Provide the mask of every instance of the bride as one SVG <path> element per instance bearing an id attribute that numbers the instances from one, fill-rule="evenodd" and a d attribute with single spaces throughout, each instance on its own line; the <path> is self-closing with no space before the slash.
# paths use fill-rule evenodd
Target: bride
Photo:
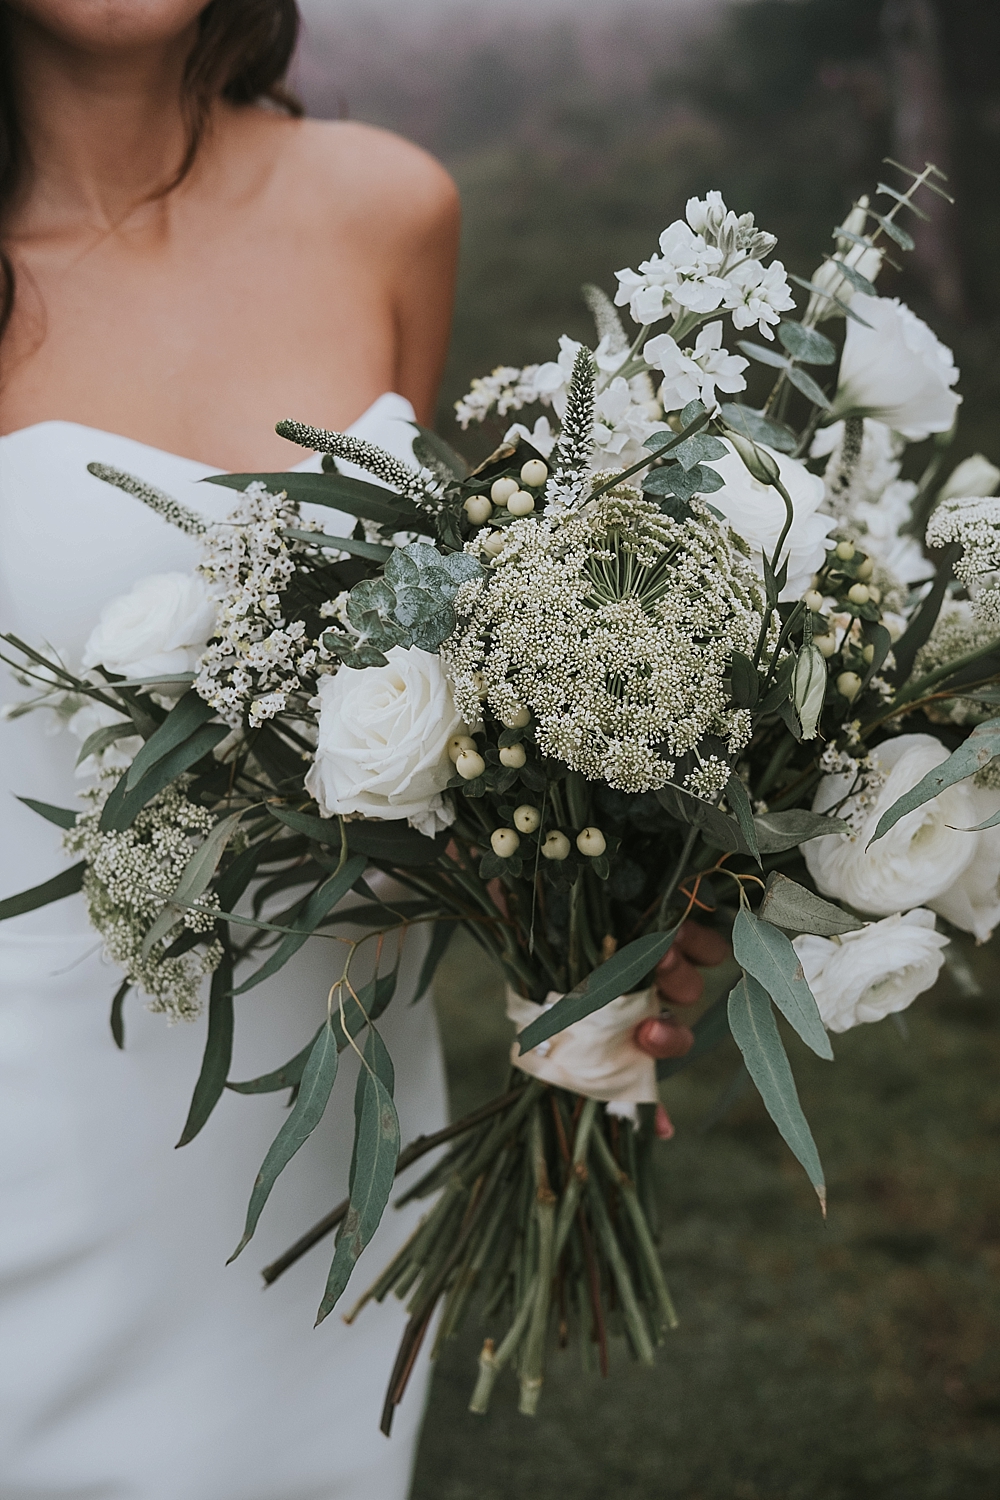
<path id="1" fill-rule="evenodd" d="M 222 469 L 256 471 L 319 466 L 273 433 L 281 416 L 352 431 L 411 458 L 414 417 L 429 422 L 447 345 L 459 216 L 454 186 L 439 164 L 399 138 L 359 125 L 306 123 L 281 84 L 299 24 L 293 0 L 0 0 L 0 628 L 49 646 L 75 668 L 102 606 L 147 574 L 190 570 L 196 561 L 189 538 L 86 471 L 93 460 L 130 471 L 212 518 L 224 517 L 232 495 L 200 480 Z M 325 1267 L 309 1257 L 263 1294 L 257 1270 L 345 1192 L 354 1086 L 341 1079 L 326 1120 L 279 1181 L 252 1249 L 226 1270 L 256 1171 L 283 1117 L 283 1098 L 226 1093 L 201 1136 L 174 1152 L 203 1048 L 203 1025 L 170 1027 L 129 999 L 122 1053 L 108 1030 L 108 1001 L 116 986 L 77 896 L 0 926 L 0 1492 L 5 1500 L 391 1500 L 406 1496 L 428 1370 L 420 1363 L 388 1443 L 376 1423 L 405 1313 L 392 1298 L 348 1328 L 336 1318 L 311 1332 Z M 0 752 L 8 795 L 0 805 L 0 896 L 43 882 L 63 867 L 57 838 L 14 795 L 72 807 L 76 742 L 46 711 L 0 718 Z M 329 946 L 314 938 L 276 978 L 241 997 L 234 1079 L 270 1072 L 302 1047 L 326 1009 Z M 418 954 L 409 953 L 382 1031 L 397 1063 L 396 1097 L 405 1141 L 444 1122 L 444 1082 L 430 1005 L 411 1005 Z M 697 999 L 701 984 L 691 962 L 717 962 L 725 948 L 713 934 L 692 927 L 661 965 L 660 990 L 677 1004 Z M 381 1266 L 415 1225 L 418 1207 L 388 1213 L 357 1277 Z M 645 1050 L 665 1057 L 691 1045 L 686 1028 L 655 1018 L 643 1023 Z"/>
<path id="2" fill-rule="evenodd" d="M 75 666 L 102 605 L 146 574 L 190 569 L 196 560 L 186 537 L 86 472 L 93 459 L 131 471 L 208 515 L 224 516 L 232 494 L 197 482 L 212 471 L 288 469 L 303 455 L 273 432 L 281 416 L 354 431 L 407 456 L 414 417 L 430 421 L 447 341 L 457 240 L 457 194 L 446 172 L 415 146 L 364 125 L 307 123 L 281 85 L 299 20 L 290 0 L 13 0 L 0 6 L 0 228 L 4 253 L 0 328 L 0 628 L 49 644 Z M 323 1129 L 282 1178 L 252 1250 L 227 1269 L 255 1174 L 283 1117 L 284 1097 L 226 1094 L 201 1138 L 174 1152 L 204 1044 L 203 1025 L 169 1027 L 132 996 L 125 1004 L 125 1052 L 114 1048 L 106 1012 L 118 979 L 97 950 L 79 896 L 0 927 L 0 1495 L 12 1500 L 396 1500 L 406 1494 L 427 1374 L 423 1366 L 386 1443 L 377 1420 L 404 1315 L 398 1304 L 372 1308 L 350 1330 L 337 1318 L 311 1331 L 326 1268 L 312 1256 L 264 1294 L 258 1269 L 345 1192 L 354 1085 L 342 1079 Z M 38 883 L 63 868 L 58 842 L 12 794 L 73 806 L 76 740 L 37 713 L 0 722 L 5 797 L 0 805 L 0 895 Z M 328 991 L 327 944 L 312 942 L 279 978 L 242 998 L 234 1078 L 251 1078 L 287 1060 L 313 1032 Z M 431 1008 L 401 992 L 383 1029 L 398 1066 L 397 1100 L 405 1139 L 443 1124 L 445 1094 Z M 379 1266 L 415 1224 L 412 1212 L 390 1213 L 359 1277 Z"/>

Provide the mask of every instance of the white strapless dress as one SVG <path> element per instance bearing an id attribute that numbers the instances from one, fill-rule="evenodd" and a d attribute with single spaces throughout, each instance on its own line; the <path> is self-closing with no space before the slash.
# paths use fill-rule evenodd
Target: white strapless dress
<path id="1" fill-rule="evenodd" d="M 5 1500 L 404 1500 L 428 1381 L 423 1358 L 387 1440 L 377 1431 L 382 1401 L 406 1315 L 395 1299 L 367 1309 L 350 1329 L 335 1315 L 313 1330 L 333 1241 L 326 1241 L 265 1292 L 259 1269 L 345 1194 L 353 1124 L 353 1059 L 345 1057 L 325 1122 L 278 1181 L 255 1238 L 233 1266 L 224 1263 L 240 1237 L 250 1187 L 284 1113 L 284 1095 L 225 1095 L 199 1138 L 174 1151 L 200 1064 L 206 1022 L 169 1026 L 132 992 L 125 1004 L 126 1051 L 117 1051 L 108 1027 L 109 1002 L 121 976 L 103 959 L 79 896 L 0 925 L 0 1495 Z M 226 514 L 233 492 L 197 482 L 214 469 L 124 438 L 54 420 L 0 438 L 0 627 L 76 659 L 102 605 L 144 574 L 191 568 L 196 544 L 133 499 L 89 476 L 85 465 L 94 459 L 131 471 L 213 518 Z M 13 799 L 17 793 L 62 806 L 73 806 L 75 742 L 37 714 L 1 724 L 0 897 L 41 882 L 65 867 L 57 831 Z M 273 980 L 238 999 L 234 1077 L 251 1078 L 292 1057 L 319 1024 L 329 985 L 329 944 L 316 940 Z M 420 954 L 412 951 L 381 1029 L 395 1061 L 403 1143 L 444 1121 L 444 1083 L 431 1003 L 410 1004 Z M 384 395 L 352 430 L 409 456 L 412 410 L 403 397 Z M 413 1206 L 387 1215 L 344 1300 L 361 1290 L 412 1230 L 421 1209 Z M 25 696 L 4 674 L 0 702 Z"/>

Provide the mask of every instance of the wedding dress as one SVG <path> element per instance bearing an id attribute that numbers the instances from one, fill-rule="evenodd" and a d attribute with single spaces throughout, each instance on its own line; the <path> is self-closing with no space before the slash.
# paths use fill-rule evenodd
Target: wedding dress
<path id="1" fill-rule="evenodd" d="M 335 1314 L 313 1331 L 333 1239 L 264 1291 L 259 1269 L 345 1194 L 353 1127 L 354 1059 L 344 1057 L 326 1120 L 277 1182 L 254 1240 L 231 1267 L 253 1179 L 284 1116 L 286 1095 L 224 1095 L 200 1137 L 174 1151 L 200 1064 L 206 1021 L 170 1026 L 133 992 L 125 1003 L 125 1051 L 116 1050 L 108 1026 L 109 1001 L 121 977 L 103 958 L 79 895 L 0 925 L 0 1496 L 12 1500 L 404 1500 L 428 1378 L 426 1356 L 418 1366 L 388 1441 L 378 1432 L 379 1412 L 406 1314 L 394 1298 L 367 1308 L 350 1328 Z M 116 435 L 52 420 L 0 438 L 0 627 L 35 645 L 47 642 L 74 666 L 102 605 L 146 574 L 193 568 L 196 544 L 138 502 L 86 473 L 94 459 L 134 473 L 213 519 L 226 515 L 233 492 L 197 482 L 215 469 Z M 0 724 L 5 799 L 0 806 L 0 896 L 40 883 L 66 867 L 57 830 L 15 800 L 16 794 L 73 807 L 76 742 L 43 711 Z M 233 1078 L 250 1078 L 278 1066 L 305 1044 L 325 1010 L 334 945 L 316 938 L 271 981 L 238 998 Z M 444 1084 L 431 1003 L 411 1004 L 420 952 L 404 953 L 399 989 L 380 1027 L 396 1064 L 396 1096 L 404 1143 L 444 1123 Z M 410 458 L 413 412 L 403 397 L 382 396 L 351 430 Z M 348 1307 L 414 1227 L 422 1207 L 389 1210 L 343 1301 Z M 27 696 L 8 679 L 3 699 Z M 316 510 L 329 531 L 338 517 Z"/>

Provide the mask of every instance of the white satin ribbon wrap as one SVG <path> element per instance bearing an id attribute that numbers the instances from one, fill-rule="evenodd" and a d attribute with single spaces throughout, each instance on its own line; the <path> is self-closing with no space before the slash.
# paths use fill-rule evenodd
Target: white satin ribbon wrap
<path id="1" fill-rule="evenodd" d="M 618 997 L 522 1055 L 515 1040 L 510 1057 L 514 1066 L 543 1081 L 609 1103 L 610 1112 L 633 1115 L 637 1103 L 659 1103 L 655 1060 L 640 1050 L 633 1039 L 635 1027 L 644 1019 L 660 1014 L 660 1003 L 654 988 Z M 549 992 L 542 1008 L 507 988 L 507 1014 L 520 1032 L 563 997 L 557 992 Z"/>

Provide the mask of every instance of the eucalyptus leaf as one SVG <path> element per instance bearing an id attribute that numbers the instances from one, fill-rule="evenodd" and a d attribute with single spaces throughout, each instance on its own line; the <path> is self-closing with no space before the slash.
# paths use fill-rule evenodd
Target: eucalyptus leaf
<path id="1" fill-rule="evenodd" d="M 44 819 L 64 829 L 75 827 L 78 819 L 78 813 L 71 810 L 58 807 L 26 797 L 18 796 L 17 800 Z"/>
<path id="2" fill-rule="evenodd" d="M 416 989 L 411 1003 L 417 1003 L 425 994 L 433 981 L 438 966 L 444 957 L 456 930 L 457 924 L 452 921 L 440 921 L 433 925 L 430 942 L 419 973 Z"/>
<path id="3" fill-rule="evenodd" d="M 237 829 L 245 810 L 241 810 L 217 822 L 186 863 L 175 891 L 145 935 L 141 948 L 141 958 L 146 958 L 154 946 L 167 935 L 179 919 L 183 908 L 195 905 L 210 883 L 228 842 Z"/>
<path id="4" fill-rule="evenodd" d="M 904 228 L 895 221 L 888 218 L 869 209 L 869 213 L 890 238 L 905 251 L 912 251 L 915 247 L 915 240 Z"/>
<path id="5" fill-rule="evenodd" d="M 45 882 L 0 901 L 0 921 L 18 916 L 74 894 L 81 890 L 87 867 L 87 861 L 82 861 Z"/>
<path id="6" fill-rule="evenodd" d="M 676 446 L 672 451 L 672 457 L 682 465 L 685 470 L 691 470 L 696 464 L 724 458 L 729 450 L 721 440 L 707 433 L 697 433 Z"/>
<path id="7" fill-rule="evenodd" d="M 732 431 L 755 442 L 766 444 L 779 452 L 792 453 L 797 445 L 797 435 L 783 424 L 777 422 L 758 411 L 735 402 L 722 403 L 720 414 L 723 421 Z"/>
<path id="8" fill-rule="evenodd" d="M 737 345 L 749 358 L 764 364 L 787 371 L 791 366 L 791 362 L 787 355 L 772 347 L 764 346 L 744 340 L 738 340 Z"/>
<path id="9" fill-rule="evenodd" d="M 743 1055 L 747 1068 L 771 1117 L 783 1138 L 808 1175 L 825 1213 L 826 1194 L 823 1171 L 815 1143 L 801 1107 L 788 1059 L 776 1024 L 768 994 L 752 976 L 745 973 L 728 996 L 728 1016 L 730 1029 Z"/>
<path id="10" fill-rule="evenodd" d="M 750 853 L 759 866 L 761 862 L 756 837 L 753 814 L 747 790 L 739 776 L 734 772 L 730 774 L 726 787 L 726 797 L 735 816 Z"/>
<path id="11" fill-rule="evenodd" d="M 207 1039 L 201 1068 L 192 1099 L 187 1119 L 177 1146 L 184 1146 L 196 1137 L 209 1118 L 224 1090 L 231 1062 L 234 1026 L 233 987 L 233 966 L 231 950 L 225 943 L 222 959 L 213 974 L 210 992 Z"/>
<path id="12" fill-rule="evenodd" d="M 136 734 L 134 725 L 130 721 L 101 726 L 90 734 L 84 741 L 77 756 L 76 765 L 79 766 L 92 755 L 99 755 L 119 739 L 132 737 Z"/>
<path id="13" fill-rule="evenodd" d="M 295 503 L 323 506 L 402 530 L 405 523 L 411 526 L 416 511 L 411 503 L 383 486 L 332 472 L 316 473 L 289 471 L 277 473 L 224 474 L 208 476 L 202 482 L 217 484 L 241 492 L 254 482 L 263 483 L 271 494 L 283 492 Z"/>
<path id="14" fill-rule="evenodd" d="M 366 867 L 367 861 L 361 854 L 349 857 L 341 870 L 330 877 L 310 895 L 301 914 L 292 924 L 292 931 L 288 932 L 264 964 L 236 989 L 235 994 L 242 994 L 276 973 L 308 939 L 322 921 L 347 893 Z"/>
<path id="15" fill-rule="evenodd" d="M 104 805 L 98 825 L 101 832 L 122 831 L 131 827 L 139 813 L 149 802 L 182 773 L 192 768 L 230 733 L 228 725 L 205 723 L 192 735 L 156 762 L 131 791 L 126 790 L 126 772 L 116 784 Z"/>
<path id="16" fill-rule="evenodd" d="M 815 283 L 792 273 L 788 273 L 789 279 L 813 294 L 836 305 L 846 316 L 868 328 L 873 327 L 852 308 L 850 304 L 838 296 Z"/>
<path id="17" fill-rule="evenodd" d="M 627 944 L 535 1020 L 518 1035 L 519 1050 L 522 1055 L 565 1028 L 606 1005 L 619 996 L 633 991 L 669 949 L 679 928 L 675 927 L 666 932 L 647 934 Z"/>
<path id="18" fill-rule="evenodd" d="M 349 1208 L 338 1233 L 335 1252 L 316 1322 L 322 1322 L 336 1304 L 346 1287 L 358 1258 L 375 1233 L 391 1194 L 400 1148 L 400 1127 L 393 1099 L 393 1071 L 391 1061 L 379 1034 L 369 1027 L 355 1094 L 355 1135 L 349 1182 Z"/>
<path id="19" fill-rule="evenodd" d="M 757 701 L 759 690 L 759 677 L 753 662 L 743 652 L 733 651 L 730 667 L 731 695 L 733 703 L 738 707 L 752 708 Z"/>
<path id="20" fill-rule="evenodd" d="M 310 545 L 342 551 L 378 563 L 384 563 L 392 554 L 393 548 L 387 545 L 367 542 L 348 536 L 340 536 L 289 528 L 282 531 L 282 536 L 290 540 L 306 543 Z"/>
<path id="21" fill-rule="evenodd" d="M 729 852 L 752 853 L 737 823 L 720 809 L 672 784 L 668 785 L 655 791 L 657 800 L 671 816 L 684 823 L 698 827 L 706 841 L 713 847 Z"/>
<path id="22" fill-rule="evenodd" d="M 791 366 L 787 372 L 787 377 L 790 382 L 815 405 L 826 411 L 832 410 L 831 402 L 816 381 L 804 370 L 797 366 Z"/>
<path id="23" fill-rule="evenodd" d="M 769 922 L 759 918 L 745 908 L 741 908 L 734 923 L 732 940 L 735 957 L 743 969 L 761 984 L 805 1043 L 821 1058 L 831 1060 L 833 1055 L 829 1039 L 799 959 L 787 936 Z"/>
<path id="24" fill-rule="evenodd" d="M 902 796 L 881 816 L 870 844 L 881 838 L 902 818 L 932 799 L 945 789 L 972 776 L 989 764 L 1000 752 L 1000 717 L 977 726 L 963 743 L 944 762 L 927 773 L 916 786 Z"/>
<path id="25" fill-rule="evenodd" d="M 804 809 L 792 809 L 785 811 L 760 814 L 754 819 L 759 850 L 765 854 L 778 853 L 797 846 L 813 838 L 836 834 L 842 835 L 850 831 L 842 820 L 813 813 Z"/>
<path id="26" fill-rule="evenodd" d="M 768 878 L 763 899 L 758 911 L 758 916 L 775 926 L 792 931 L 828 937 L 862 929 L 864 924 L 838 907 L 779 872 L 773 871 Z"/>
<path id="27" fill-rule="evenodd" d="M 168 754 L 192 736 L 198 728 L 215 716 L 215 709 L 192 689 L 183 695 L 157 729 L 141 748 L 125 774 L 125 789 L 132 792 L 146 773 Z"/>
<path id="28" fill-rule="evenodd" d="M 828 365 L 834 363 L 836 356 L 836 349 L 832 342 L 816 330 L 794 321 L 782 321 L 777 330 L 779 340 L 794 358 L 804 363 L 816 365 Z"/>
<path id="29" fill-rule="evenodd" d="M 303 1073 L 296 1101 L 268 1151 L 252 1190 L 243 1236 L 229 1260 L 235 1260 L 252 1237 L 261 1213 L 278 1176 L 316 1128 L 325 1112 L 336 1076 L 338 1063 L 337 1040 L 331 1024 L 327 1021 L 321 1028 L 312 1045 Z"/>
<path id="30" fill-rule="evenodd" d="M 879 296 L 877 290 L 873 283 L 845 261 L 836 256 L 827 256 L 827 263 L 833 265 L 854 289 L 867 296 L 874 297 Z"/>

